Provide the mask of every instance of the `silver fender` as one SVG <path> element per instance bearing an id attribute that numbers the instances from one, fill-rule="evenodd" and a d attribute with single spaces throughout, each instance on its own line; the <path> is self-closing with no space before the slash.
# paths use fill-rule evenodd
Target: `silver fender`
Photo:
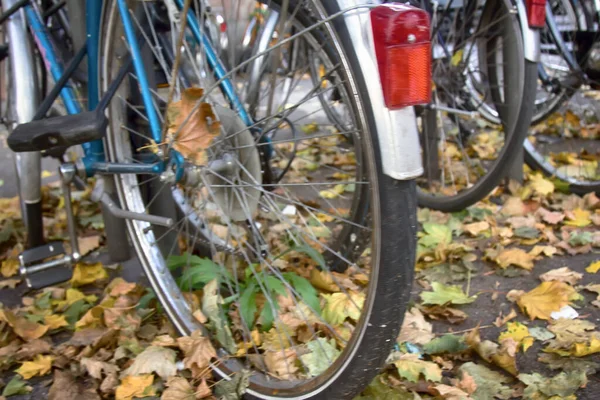
<path id="1" fill-rule="evenodd" d="M 523 0 L 513 0 L 516 6 L 523 37 L 524 56 L 528 60 L 536 63 L 540 61 L 541 56 L 540 33 L 540 29 L 530 29 L 527 18 L 526 8 Z"/>
<path id="2" fill-rule="evenodd" d="M 383 172 L 394 179 L 403 180 L 413 179 L 423 174 L 420 145 L 415 115 L 413 107 L 408 107 L 398 110 L 390 110 L 385 106 L 374 49 L 369 7 L 353 9 L 344 14 L 343 19 L 348 28 L 352 45 L 360 65 L 361 72 L 366 82 L 367 89 L 372 109 L 367 111 L 374 113 L 383 168 Z M 363 0 L 336 0 L 341 10 L 347 9 L 362 4 L 375 4 L 379 2 Z"/>

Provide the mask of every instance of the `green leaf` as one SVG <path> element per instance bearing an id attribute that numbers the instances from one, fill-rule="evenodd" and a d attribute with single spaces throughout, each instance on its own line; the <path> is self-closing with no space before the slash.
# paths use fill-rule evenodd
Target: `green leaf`
<path id="1" fill-rule="evenodd" d="M 424 246 L 430 248 L 435 247 L 442 244 L 446 245 L 451 243 L 452 239 L 452 231 L 448 226 L 440 224 L 434 223 L 423 223 L 423 229 L 425 234 L 419 239 L 419 243 Z"/>
<path id="2" fill-rule="evenodd" d="M 545 341 L 551 339 L 555 337 L 555 334 L 551 332 L 547 329 L 543 327 L 529 327 L 529 334 L 536 339 L 541 341 Z"/>
<path id="3" fill-rule="evenodd" d="M 528 239 L 533 239 L 538 237 L 540 233 L 540 231 L 533 227 L 522 226 L 524 227 L 515 228 L 514 233 L 517 237 Z"/>
<path id="4" fill-rule="evenodd" d="M 213 280 L 223 277 L 222 271 L 224 271 L 224 269 L 210 259 L 193 256 L 189 258 L 194 261 L 193 262 L 181 264 L 181 260 L 176 260 L 172 263 L 168 264 L 169 268 L 175 265 L 174 269 L 180 266 L 187 266 L 179 280 L 179 285 L 182 290 L 188 290 L 195 288 L 199 285 L 204 285 Z M 183 257 L 188 258 L 185 256 L 174 256 L 179 258 Z"/>
<path id="5" fill-rule="evenodd" d="M 257 310 L 256 299 L 256 284 L 252 283 L 246 287 L 246 288 L 242 293 L 240 300 L 240 313 L 243 319 L 247 325 L 249 329 L 253 329 L 255 314 Z"/>
<path id="6" fill-rule="evenodd" d="M 574 246 L 581 246 L 593 243 L 593 238 L 592 233 L 587 231 L 583 232 L 580 232 L 575 231 L 571 232 L 570 237 L 568 241 L 569 245 Z"/>
<path id="7" fill-rule="evenodd" d="M 46 291 L 48 292 L 44 293 L 37 298 L 34 303 L 37 308 L 40 309 L 49 309 L 51 305 L 50 300 L 52 293 L 51 291 Z"/>
<path id="8" fill-rule="evenodd" d="M 8 383 L 2 392 L 2 396 L 7 397 L 15 395 L 23 395 L 27 394 L 32 391 L 32 387 L 28 386 L 26 381 L 22 380 L 21 376 L 15 375 Z"/>
<path id="9" fill-rule="evenodd" d="M 486 217 L 490 216 L 492 215 L 492 211 L 488 209 L 481 208 L 475 207 L 469 207 L 467 210 L 469 215 L 475 220 L 478 221 L 482 221 L 486 219 Z"/>
<path id="10" fill-rule="evenodd" d="M 448 285 L 444 285 L 438 282 L 432 282 L 431 284 L 433 291 L 431 292 L 424 292 L 420 294 L 424 304 L 428 304 L 443 305 L 448 303 L 455 304 L 468 304 L 474 302 L 477 296 L 467 296 L 463 291 L 460 286 Z"/>
<path id="11" fill-rule="evenodd" d="M 223 300 L 219 293 L 218 281 L 215 279 L 206 284 L 203 290 L 202 311 L 212 324 L 216 333 L 216 338 L 223 347 L 232 354 L 236 352 L 237 348 L 230 329 L 229 324 L 221 307 Z"/>
<path id="12" fill-rule="evenodd" d="M 68 307 L 66 311 L 64 312 L 65 318 L 69 324 L 69 325 L 73 326 L 87 310 L 89 310 L 92 306 L 85 301 L 85 299 L 81 299 L 76 301 Z"/>
<path id="13" fill-rule="evenodd" d="M 285 285 L 282 280 L 278 277 L 271 275 L 266 275 L 264 282 L 267 289 L 270 293 L 268 294 L 275 294 L 283 296 L 287 296 L 288 292 Z"/>
<path id="14" fill-rule="evenodd" d="M 287 272 L 283 274 L 286 280 L 290 283 L 301 298 L 311 309 L 314 313 L 320 314 L 321 310 L 317 291 L 308 280 L 300 276 L 293 272 Z"/>
<path id="15" fill-rule="evenodd" d="M 433 362 L 419 360 L 417 354 L 406 354 L 400 359 L 393 362 L 396 367 L 400 376 L 410 381 L 415 383 L 419 381 L 421 374 L 425 380 L 436 382 L 440 382 L 442 378 L 442 371 L 440 367 Z"/>
<path id="16" fill-rule="evenodd" d="M 300 358 L 303 363 L 308 369 L 308 373 L 312 376 L 319 376 L 335 361 L 341 352 L 336 347 L 334 338 L 329 340 L 323 338 L 319 338 L 306 344 L 310 352 L 307 354 L 301 355 Z"/>
<path id="17" fill-rule="evenodd" d="M 543 376 L 538 373 L 528 374 L 518 374 L 519 380 L 527 385 L 527 387 L 524 392 L 524 398 L 541 398 L 540 394 L 550 397 L 553 396 L 566 397 L 572 395 L 581 387 L 587 385 L 587 379 L 585 373 L 581 372 L 577 372 L 565 373 L 563 372 L 551 378 Z"/>
<path id="18" fill-rule="evenodd" d="M 464 338 L 451 334 L 447 334 L 443 336 L 432 340 L 428 343 L 423 346 L 423 350 L 425 354 L 459 353 L 469 348 L 464 342 Z"/>
<path id="19" fill-rule="evenodd" d="M 261 325 L 261 331 L 265 332 L 271 329 L 273 325 L 274 321 L 274 315 L 273 310 L 270 303 L 266 301 L 262 309 L 259 317 Z M 277 311 L 279 308 L 278 303 L 274 301 L 273 305 Z"/>
<path id="20" fill-rule="evenodd" d="M 214 387 L 214 395 L 220 400 L 241 400 L 246 392 L 249 385 L 249 379 L 252 373 L 250 370 L 242 369 L 241 371 L 233 375 L 232 380 L 221 379 Z M 192 395 L 192 399 L 196 396 Z"/>
<path id="21" fill-rule="evenodd" d="M 489 369 L 482 365 L 469 362 L 462 365 L 459 369 L 460 373 L 462 374 L 466 373 L 472 377 L 476 384 L 476 391 L 470 396 L 475 400 L 506 399 L 511 399 L 513 390 L 509 387 L 502 384 L 512 381 L 510 380 L 512 379 L 498 372 Z"/>
<path id="22" fill-rule="evenodd" d="M 414 394 L 401 387 L 395 387 L 387 385 L 383 380 L 383 377 L 379 374 L 363 392 L 360 396 L 355 397 L 353 400 L 379 400 L 383 399 L 390 400 L 415 400 Z"/>
<path id="23" fill-rule="evenodd" d="M 136 309 L 145 309 L 149 308 L 149 305 L 152 300 L 156 299 L 156 295 L 152 289 L 148 288 L 147 290 L 146 288 L 146 293 L 141 297 L 136 307 Z"/>

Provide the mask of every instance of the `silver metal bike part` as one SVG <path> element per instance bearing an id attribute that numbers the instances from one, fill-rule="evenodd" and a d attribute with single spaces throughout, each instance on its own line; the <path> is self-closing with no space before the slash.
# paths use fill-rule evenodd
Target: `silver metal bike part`
<path id="1" fill-rule="evenodd" d="M 78 261 L 81 257 L 79 252 L 78 241 L 76 230 L 76 224 L 71 201 L 71 184 L 76 175 L 76 171 L 75 164 L 71 163 L 64 163 L 59 167 L 59 171 L 61 178 L 61 183 L 65 206 L 65 210 L 67 214 L 67 225 L 70 238 L 72 257 L 73 261 Z"/>
<path id="2" fill-rule="evenodd" d="M 526 8 L 523 0 L 515 0 L 523 37 L 524 56 L 527 60 L 538 63 L 541 59 L 541 54 L 540 29 L 533 29 L 529 27 Z M 506 6 L 512 7 L 508 1 Z"/>

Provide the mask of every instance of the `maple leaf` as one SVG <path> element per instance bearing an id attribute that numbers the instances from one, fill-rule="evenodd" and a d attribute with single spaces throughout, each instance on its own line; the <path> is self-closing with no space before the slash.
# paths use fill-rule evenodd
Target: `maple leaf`
<path id="1" fill-rule="evenodd" d="M 518 373 L 516 362 L 516 352 L 517 342 L 510 338 L 504 339 L 499 345 L 489 340 L 481 340 L 478 327 L 465 336 L 465 340 L 468 345 L 480 355 L 483 359 L 500 367 L 513 375 L 517 375 Z"/>
<path id="2" fill-rule="evenodd" d="M 567 356 L 572 355 L 577 357 L 581 357 L 600 352 L 600 338 L 597 332 L 593 331 L 595 327 L 594 323 L 584 320 L 568 320 L 563 319 L 555 321 L 549 326 L 549 330 L 556 335 L 555 339 L 552 339 L 544 351 L 558 354 L 562 356 Z"/>
<path id="3" fill-rule="evenodd" d="M 519 248 L 512 248 L 503 250 L 496 256 L 494 260 L 500 267 L 504 269 L 511 265 L 517 266 L 527 270 L 532 270 L 534 266 L 533 260 L 534 256 L 530 254 Z"/>
<path id="4" fill-rule="evenodd" d="M 490 228 L 490 224 L 486 221 L 479 221 L 481 222 L 470 223 L 472 224 L 467 224 L 463 226 L 464 231 L 468 233 L 472 236 L 477 236 L 481 233 L 486 231 Z"/>
<path id="5" fill-rule="evenodd" d="M 564 220 L 565 216 L 564 214 L 559 212 L 553 211 L 549 211 L 546 209 L 542 207 L 541 207 L 535 212 L 541 217 L 543 221 L 550 224 L 555 225 Z"/>
<path id="6" fill-rule="evenodd" d="M 136 283 L 130 282 L 125 281 L 122 277 L 118 277 L 113 279 L 107 287 L 106 292 L 108 292 L 110 296 L 117 297 L 128 294 L 136 288 Z"/>
<path id="7" fill-rule="evenodd" d="M 72 277 L 70 282 L 73 287 L 81 286 L 93 283 L 97 281 L 103 280 L 108 278 L 108 274 L 100 262 L 92 264 L 82 263 L 84 262 L 80 262 L 75 265 Z"/>
<path id="8" fill-rule="evenodd" d="M 193 162 L 201 165 L 206 164 L 207 160 L 205 151 L 210 145 L 215 136 L 220 133 L 220 123 L 217 119 L 212 106 L 208 103 L 203 102 L 199 103 L 204 94 L 204 90 L 200 88 L 188 88 L 183 91 L 181 100 L 168 105 L 167 114 L 167 119 L 168 127 L 166 140 L 169 144 L 173 140 L 173 148 L 179 152 L 186 158 Z"/>
<path id="9" fill-rule="evenodd" d="M 562 399 L 574 394 L 576 390 L 586 385 L 587 381 L 585 373 L 579 372 L 565 373 L 563 372 L 551 378 L 545 377 L 537 373 L 529 374 L 519 374 L 518 379 L 527 385 L 524 393 L 524 397 L 534 399 L 552 397 L 556 396 Z"/>
<path id="10" fill-rule="evenodd" d="M 62 371 L 57 369 L 54 373 L 53 379 L 53 383 L 48 392 L 47 400 L 65 400 L 69 399 L 86 400 L 100 400 L 100 397 L 93 386 L 88 384 L 80 377 L 76 378 L 71 371 L 67 370 Z"/>
<path id="11" fill-rule="evenodd" d="M 30 341 L 29 341 L 20 346 L 20 349 L 14 354 L 17 360 L 26 360 L 30 359 L 39 354 L 45 354 L 51 352 L 51 346 L 49 342 L 45 340 L 41 339 L 35 339 Z"/>
<path id="12" fill-rule="evenodd" d="M 68 326 L 69 324 L 66 320 L 64 315 L 51 314 L 53 315 L 48 315 L 44 317 L 44 322 L 47 327 L 48 325 L 48 329 L 51 330 L 57 329 L 63 327 Z"/>
<path id="13" fill-rule="evenodd" d="M 85 255 L 91 251 L 96 249 L 100 246 L 100 242 L 101 236 L 99 235 L 93 235 L 95 236 L 78 237 L 78 245 L 81 257 Z"/>
<path id="14" fill-rule="evenodd" d="M 423 301 L 423 304 L 428 304 L 443 305 L 448 303 L 455 304 L 468 304 L 474 302 L 477 296 L 472 296 L 470 297 L 464 293 L 460 286 L 448 285 L 444 285 L 438 282 L 432 282 L 432 292 L 424 292 L 420 295 Z"/>
<path id="15" fill-rule="evenodd" d="M 561 267 L 563 268 L 554 269 L 545 273 L 540 275 L 540 279 L 545 282 L 550 281 L 556 281 L 563 282 L 567 283 L 571 285 L 575 285 L 583 276 L 583 274 L 575 272 L 571 270 L 567 267 Z"/>
<path id="16" fill-rule="evenodd" d="M 105 375 L 115 374 L 119 371 L 119 367 L 117 365 L 108 363 L 103 361 L 92 359 L 93 358 L 82 357 L 80 362 L 82 366 L 86 369 L 89 375 L 96 379 L 102 380 L 102 373 L 104 372 Z"/>
<path id="17" fill-rule="evenodd" d="M 545 179 L 540 173 L 530 176 L 530 181 L 529 186 L 532 188 L 534 192 L 543 196 L 546 196 L 553 193 L 555 189 L 554 185 L 550 180 Z"/>
<path id="18" fill-rule="evenodd" d="M 403 354 L 394 363 L 400 376 L 414 383 L 418 382 L 421 376 L 427 381 L 436 382 L 440 382 L 442 377 L 442 370 L 437 364 L 419 359 L 419 355 L 415 354 Z"/>
<path id="19" fill-rule="evenodd" d="M 166 383 L 167 389 L 162 393 L 161 400 L 190 400 L 194 399 L 201 398 L 196 396 L 195 391 L 191 384 L 188 381 L 188 380 L 182 377 L 170 377 Z"/>
<path id="20" fill-rule="evenodd" d="M 437 320 L 443 319 L 447 321 L 452 324 L 457 324 L 462 322 L 467 319 L 468 315 L 464 312 L 455 308 L 444 306 L 437 305 L 429 306 L 418 305 L 419 309 L 429 317 L 430 319 Z"/>
<path id="21" fill-rule="evenodd" d="M 509 387 L 502 384 L 512 381 L 510 380 L 512 379 L 500 373 L 489 369 L 483 365 L 471 362 L 467 362 L 459 368 L 460 373 L 464 374 L 466 373 L 472 377 L 476 385 L 476 389 L 473 393 L 473 398 L 479 400 L 484 400 L 496 398 L 504 399 L 508 399 L 512 397 L 512 389 Z"/>
<path id="22" fill-rule="evenodd" d="M 1 281 L 0 282 L 0 289 L 8 288 L 13 289 L 15 289 L 17 285 L 21 282 L 21 279 L 6 279 Z"/>
<path id="23" fill-rule="evenodd" d="M 125 375 L 141 375 L 155 373 L 162 378 L 165 379 L 176 374 L 177 368 L 175 364 L 176 352 L 166 347 L 154 346 L 150 346 L 136 356 L 131 366 L 122 373 Z"/>
<path id="24" fill-rule="evenodd" d="M 336 360 L 341 352 L 336 348 L 335 339 L 328 340 L 324 338 L 317 338 L 317 339 L 306 344 L 307 348 L 310 352 L 299 356 L 304 366 L 308 368 L 308 373 L 312 376 L 319 376 Z"/>
<path id="25" fill-rule="evenodd" d="M 120 385 L 116 388 L 115 395 L 115 400 L 129 400 L 135 398 L 140 398 L 153 396 L 157 393 L 153 385 L 154 377 L 151 373 L 146 375 L 132 376 L 127 376 L 123 378 Z"/>
<path id="26" fill-rule="evenodd" d="M 19 374 L 25 379 L 29 379 L 37 375 L 41 376 L 45 375 L 50 372 L 54 358 L 53 356 L 37 355 L 33 361 L 29 361 L 23 362 L 21 366 L 15 371 Z"/>
<path id="27" fill-rule="evenodd" d="M 537 318 L 547 320 L 551 318 L 551 313 L 559 310 L 570 303 L 572 296 L 577 294 L 575 290 L 569 285 L 563 282 L 552 281 L 550 282 L 544 282 L 534 289 L 520 296 L 517 302 L 522 311 L 527 313 L 531 320 Z"/>
<path id="28" fill-rule="evenodd" d="M 431 341 L 435 336 L 432 332 L 432 325 L 426 321 L 423 315 L 418 308 L 414 307 L 405 313 L 402 328 L 397 340 L 398 343 L 409 342 L 415 344 L 425 344 Z"/>
<path id="29" fill-rule="evenodd" d="M 350 292 L 348 293 L 335 293 L 327 295 L 327 294 L 321 295 L 325 298 L 326 304 L 322 313 L 324 320 L 331 324 L 333 326 L 339 325 L 349 318 L 357 321 L 360 317 L 365 298 L 364 293 Z"/>
<path id="30" fill-rule="evenodd" d="M 5 309 L 0 309 L 0 321 L 6 322 L 14 331 L 17 335 L 26 340 L 31 340 L 41 338 L 48 330 L 48 326 L 38 324 L 21 317 L 19 317 L 10 311 Z"/>
<path id="31" fill-rule="evenodd" d="M 433 387 L 439 394 L 443 399 L 450 400 L 472 400 L 469 394 L 459 388 L 448 385 L 442 384 L 438 384 Z"/>
<path id="32" fill-rule="evenodd" d="M 18 272 L 20 264 L 18 260 L 19 259 L 15 259 L 9 258 L 9 259 L 2 261 L 2 264 L 0 268 L 0 273 L 6 278 L 16 275 Z"/>
<path id="33" fill-rule="evenodd" d="M 217 357 L 216 351 L 211 343 L 209 338 L 202 336 L 202 331 L 195 331 L 189 336 L 177 338 L 177 342 L 185 357 L 183 361 L 186 368 L 201 370 L 206 369 L 210 364 L 212 359 Z"/>

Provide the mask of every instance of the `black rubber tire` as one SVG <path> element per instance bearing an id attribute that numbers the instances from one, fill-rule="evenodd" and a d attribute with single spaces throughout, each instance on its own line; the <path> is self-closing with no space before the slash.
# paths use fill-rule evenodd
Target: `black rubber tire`
<path id="1" fill-rule="evenodd" d="M 527 136 L 533 113 L 533 109 L 532 105 L 535 100 L 537 84 L 537 64 L 531 61 L 525 60 L 524 91 L 522 102 L 522 108 L 516 123 L 514 132 L 508 138 L 508 143 L 506 143 L 492 167 L 485 177 L 481 178 L 471 189 L 452 197 L 441 196 L 437 197 L 426 194 L 418 189 L 418 198 L 419 206 L 434 209 L 445 212 L 455 212 L 466 208 L 487 196 L 500 182 L 505 176 L 507 171 L 515 160 L 516 155 L 520 153 L 513 150 L 522 145 Z"/>

